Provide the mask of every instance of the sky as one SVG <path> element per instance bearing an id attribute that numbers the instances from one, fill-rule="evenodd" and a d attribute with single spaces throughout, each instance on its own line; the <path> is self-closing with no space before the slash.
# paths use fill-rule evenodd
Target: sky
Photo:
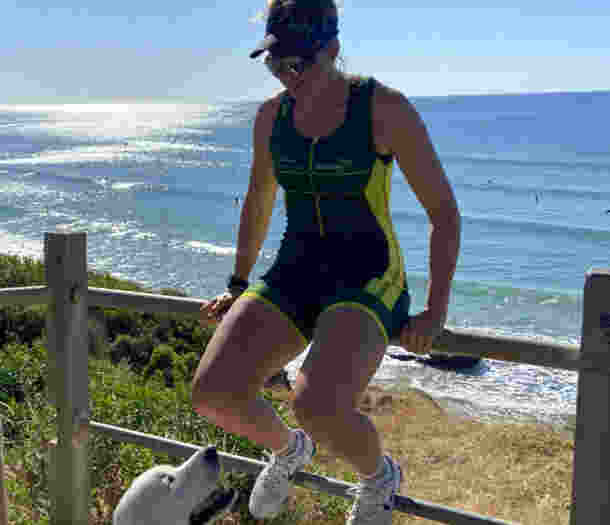
<path id="1" fill-rule="evenodd" d="M 172 0 L 160 3 L 153 0 L 3 0 L 0 40 L 0 103 L 28 102 L 179 99 L 206 102 L 222 100 L 261 100 L 282 88 L 260 61 L 247 56 L 263 36 L 265 0 Z M 610 90 L 610 2 L 606 0 L 514 0 L 510 3 L 486 1 L 443 1 L 410 2 L 406 0 L 341 0 L 340 39 L 347 72 L 370 75 L 409 96 Z"/>

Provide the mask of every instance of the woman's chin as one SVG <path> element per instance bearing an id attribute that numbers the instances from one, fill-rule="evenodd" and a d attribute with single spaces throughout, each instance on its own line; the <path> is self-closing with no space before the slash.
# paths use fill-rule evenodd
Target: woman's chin
<path id="1" fill-rule="evenodd" d="M 288 92 L 295 98 L 302 96 L 303 92 L 302 88 L 303 86 L 303 82 L 299 82 L 292 85 L 288 86 L 287 85 Z"/>

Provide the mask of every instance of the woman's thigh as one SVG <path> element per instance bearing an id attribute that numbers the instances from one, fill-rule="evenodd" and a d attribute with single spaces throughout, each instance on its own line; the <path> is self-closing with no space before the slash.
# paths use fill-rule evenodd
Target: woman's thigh
<path id="1" fill-rule="evenodd" d="M 207 403 L 226 400 L 228 396 L 252 398 L 257 395 L 266 380 L 299 355 L 305 348 L 306 342 L 290 320 L 274 307 L 255 297 L 244 296 L 238 299 L 225 315 L 213 334 L 201 359 L 193 380 L 193 401 Z"/>
<path id="2" fill-rule="evenodd" d="M 371 316 L 361 309 L 346 306 L 324 311 L 319 317 L 312 345 L 304 362 L 297 375 L 295 386 L 295 405 L 308 410 L 323 409 L 325 405 L 331 408 L 356 406 L 360 398 L 380 364 L 386 349 L 385 337 L 376 321 Z"/>

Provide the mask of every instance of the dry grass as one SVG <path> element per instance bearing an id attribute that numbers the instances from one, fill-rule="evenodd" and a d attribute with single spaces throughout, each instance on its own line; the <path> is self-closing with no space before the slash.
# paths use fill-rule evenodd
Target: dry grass
<path id="1" fill-rule="evenodd" d="M 532 424 L 486 423 L 462 419 L 447 414 L 430 398 L 415 390 L 397 394 L 370 387 L 360 406 L 374 421 L 383 438 L 384 449 L 400 462 L 406 477 L 400 494 L 426 501 L 525 525 L 568 525 L 571 500 L 572 468 L 574 442 L 570 435 L 552 428 Z M 345 523 L 344 511 L 349 508 L 350 502 L 297 487 L 286 514 L 273 520 L 272 524 L 322 524 L 341 525 Z M 321 446 L 313 463 L 306 469 L 312 472 L 353 482 L 355 478 L 349 465 L 331 455 Z M 438 523 L 418 517 L 395 513 L 393 525 Z M 241 523 L 237 515 L 230 515 L 223 520 L 222 525 Z M 274 391 L 274 396 L 290 401 L 290 394 Z M 289 422 L 295 426 L 299 424 L 289 415 Z M 264 523 L 254 520 L 249 523 Z"/>
<path id="2" fill-rule="evenodd" d="M 402 495 L 523 525 L 568 525 L 571 500 L 572 469 L 574 441 L 570 434 L 551 428 L 529 424 L 501 423 L 482 423 L 449 415 L 430 397 L 415 390 L 393 394 L 371 386 L 363 398 L 360 409 L 371 417 L 381 434 L 384 449 L 401 464 L 405 478 L 401 490 Z M 346 500 L 297 487 L 285 513 L 272 520 L 255 520 L 246 511 L 249 492 L 243 489 L 240 508 L 220 521 L 216 525 L 344 525 L 346 512 L 352 503 Z M 91 525 L 110 525 L 113 510 L 125 489 L 124 473 L 111 469 L 106 472 L 106 484 L 97 496 L 94 511 L 90 521 Z M 323 446 L 319 446 L 314 462 L 305 469 L 310 472 L 350 482 L 357 481 L 348 463 L 331 455 Z M 392 525 L 432 524 L 436 522 L 396 512 Z M 7 482 L 28 474 L 18 465 L 10 465 L 5 473 Z M 274 398 L 289 407 L 291 394 L 280 388 L 271 390 Z M 292 410 L 288 410 L 285 416 L 291 427 L 299 427 Z M 36 513 L 29 509 L 28 516 L 36 522 Z M 252 487 L 246 481 L 244 488 Z"/>

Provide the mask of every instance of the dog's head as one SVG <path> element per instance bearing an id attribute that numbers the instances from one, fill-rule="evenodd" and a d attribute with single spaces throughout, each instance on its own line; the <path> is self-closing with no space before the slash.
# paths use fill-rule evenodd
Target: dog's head
<path id="1" fill-rule="evenodd" d="M 197 507 L 217 489 L 220 468 L 217 451 L 212 445 L 197 452 L 181 465 L 176 467 L 165 465 L 155 466 L 136 477 L 127 491 L 122 497 L 113 514 L 113 525 L 189 525 L 190 516 Z"/>

